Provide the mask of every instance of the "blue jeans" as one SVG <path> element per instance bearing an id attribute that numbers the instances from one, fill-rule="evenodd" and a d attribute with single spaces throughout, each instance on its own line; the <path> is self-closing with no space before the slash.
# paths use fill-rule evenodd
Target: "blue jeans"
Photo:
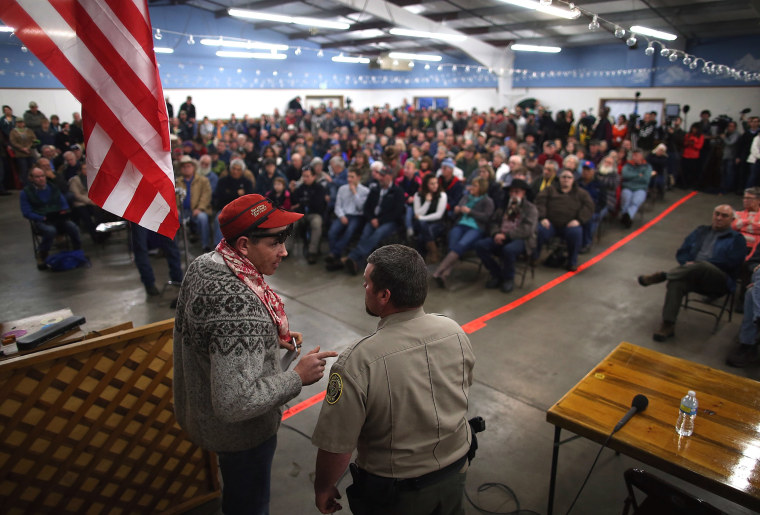
<path id="1" fill-rule="evenodd" d="M 563 238 L 566 243 L 568 252 L 568 265 L 573 266 L 577 266 L 578 253 L 581 247 L 583 234 L 583 226 L 556 228 L 552 225 L 547 229 L 539 223 L 538 228 L 538 241 L 536 250 L 533 255 L 537 258 L 539 255 L 543 244 L 547 242 L 556 236 Z"/>
<path id="2" fill-rule="evenodd" d="M 489 271 L 493 277 L 502 280 L 508 280 L 513 279 L 515 272 L 514 265 L 516 260 L 521 254 L 525 252 L 525 242 L 521 239 L 511 240 L 501 245 L 497 245 L 492 237 L 485 237 L 476 242 L 475 246 L 475 250 L 484 265 Z M 498 256 L 501 261 L 501 266 L 493 257 Z"/>
<path id="3" fill-rule="evenodd" d="M 735 161 L 732 157 L 731 159 L 722 159 L 722 168 L 720 192 L 723 193 L 733 192 L 735 187 Z"/>
<path id="4" fill-rule="evenodd" d="M 34 158 L 30 156 L 28 157 L 16 157 L 15 161 L 18 177 L 22 185 L 25 186 L 29 183 L 29 179 L 28 175 L 34 165 Z"/>
<path id="5" fill-rule="evenodd" d="M 214 223 L 213 230 L 214 236 L 213 247 L 215 248 L 219 243 L 223 237 L 220 226 L 219 220 L 219 216 L 222 212 L 220 210 L 214 218 Z"/>
<path id="6" fill-rule="evenodd" d="M 81 249 L 81 238 L 79 230 L 75 223 L 70 220 L 60 220 L 54 223 L 37 221 L 33 221 L 36 230 L 41 236 L 41 241 L 38 250 L 40 254 L 45 255 L 48 253 L 56 237 L 60 233 L 66 233 L 71 240 L 74 249 Z"/>
<path id="7" fill-rule="evenodd" d="M 757 282 L 760 281 L 760 270 L 753 273 L 751 281 L 755 285 L 747 289 L 744 302 L 744 312 L 739 335 L 739 342 L 743 345 L 754 345 L 756 341 L 758 327 L 754 322 L 758 314 L 760 314 L 760 284 Z"/>
<path id="8" fill-rule="evenodd" d="M 399 226 L 394 222 L 389 222 L 379 225 L 378 228 L 374 228 L 371 223 L 367 222 L 364 227 L 358 244 L 348 255 L 352 260 L 361 265 L 371 252 L 375 250 L 383 240 L 387 238 L 397 231 Z"/>
<path id="9" fill-rule="evenodd" d="M 200 233 L 201 243 L 204 248 L 212 246 L 209 218 L 207 213 L 201 211 L 198 215 L 192 216 L 190 219 Z"/>
<path id="10" fill-rule="evenodd" d="M 481 230 L 470 227 L 465 225 L 457 224 L 449 231 L 449 250 L 461 256 L 468 251 L 472 249 L 477 241 L 482 238 L 483 234 Z"/>
<path id="11" fill-rule="evenodd" d="M 641 205 L 646 201 L 647 193 L 645 189 L 635 191 L 624 188 L 621 191 L 621 213 L 628 213 L 631 219 L 633 219 Z"/>
<path id="12" fill-rule="evenodd" d="M 131 222 L 130 227 L 132 248 L 134 255 L 134 259 L 140 275 L 141 280 L 145 286 L 155 285 L 155 278 L 153 270 L 150 263 L 148 252 L 149 248 L 162 248 L 167 261 L 169 269 L 169 276 L 171 281 L 181 283 L 183 276 L 181 265 L 180 252 L 175 242 L 167 237 L 160 235 Z"/>
<path id="13" fill-rule="evenodd" d="M 413 225 L 420 247 L 424 247 L 427 242 L 435 240 L 444 231 L 445 227 L 443 221 L 434 221 L 430 222 L 413 219 Z"/>
<path id="14" fill-rule="evenodd" d="M 412 205 L 407 204 L 405 214 L 405 226 L 406 230 L 414 228 L 414 210 Z"/>
<path id="15" fill-rule="evenodd" d="M 222 502 L 222 512 L 226 515 L 244 514 L 249 515 L 269 515 L 271 472 L 272 463 L 277 443 L 276 434 L 253 449 L 234 452 L 221 452 L 217 453 L 223 481 Z"/>
<path id="16" fill-rule="evenodd" d="M 601 221 L 606 217 L 608 210 L 609 209 L 605 206 L 601 211 L 594 213 L 590 221 L 582 225 L 583 229 L 583 234 L 582 247 L 586 247 L 590 246 L 593 242 L 593 237 Z"/>
<path id="17" fill-rule="evenodd" d="M 332 223 L 328 231 L 328 238 L 330 254 L 337 257 L 340 257 L 353 236 L 363 223 L 364 218 L 360 215 L 347 215 L 348 222 L 345 226 L 338 217 Z"/>

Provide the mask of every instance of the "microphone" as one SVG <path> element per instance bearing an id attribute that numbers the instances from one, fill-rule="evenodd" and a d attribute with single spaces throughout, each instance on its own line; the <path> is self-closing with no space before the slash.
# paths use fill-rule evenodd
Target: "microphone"
<path id="1" fill-rule="evenodd" d="M 637 394 L 633 399 L 631 407 L 628 411 L 623 417 L 617 424 L 612 432 L 614 433 L 618 431 L 638 412 L 643 412 L 647 408 L 648 404 L 648 399 L 645 395 L 641 394 Z"/>

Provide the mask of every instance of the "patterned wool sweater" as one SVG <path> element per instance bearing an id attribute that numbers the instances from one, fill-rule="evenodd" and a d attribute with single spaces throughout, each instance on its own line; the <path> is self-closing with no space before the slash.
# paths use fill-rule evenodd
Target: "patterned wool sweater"
<path id="1" fill-rule="evenodd" d="M 177 420 L 193 441 L 205 449 L 217 452 L 231 452 L 252 449 L 277 433 L 281 418 L 281 406 L 299 394 L 302 384 L 299 376 L 295 371 L 282 372 L 279 363 L 280 350 L 276 328 L 264 305 L 252 291 L 232 273 L 217 253 L 211 252 L 198 257 L 190 266 L 184 279 L 178 300 L 174 331 L 174 407 Z"/>

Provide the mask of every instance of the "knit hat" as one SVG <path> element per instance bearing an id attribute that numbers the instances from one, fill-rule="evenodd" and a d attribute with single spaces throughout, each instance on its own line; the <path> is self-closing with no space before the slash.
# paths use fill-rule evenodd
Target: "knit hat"
<path id="1" fill-rule="evenodd" d="M 301 218 L 303 214 L 286 211 L 274 207 L 269 199 L 258 194 L 249 194 L 238 198 L 225 206 L 219 216 L 219 223 L 221 231 L 227 241 L 231 241 L 249 230 L 254 228 L 263 229 L 269 229 L 287 226 Z"/>
<path id="2" fill-rule="evenodd" d="M 446 158 L 441 162 L 441 166 L 447 166 L 453 168 L 455 168 L 455 164 L 454 161 L 450 158 Z"/>

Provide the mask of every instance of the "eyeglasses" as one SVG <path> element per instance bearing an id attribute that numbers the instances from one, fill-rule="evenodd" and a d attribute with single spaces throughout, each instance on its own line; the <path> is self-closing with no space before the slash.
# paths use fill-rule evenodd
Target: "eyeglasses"
<path id="1" fill-rule="evenodd" d="M 725 213 L 717 211 L 714 211 L 714 215 L 723 218 L 727 218 L 731 216 L 731 214 L 729 213 Z"/>
<path id="2" fill-rule="evenodd" d="M 573 176 L 571 175 L 563 175 L 559 177 L 562 179 L 573 179 Z"/>

